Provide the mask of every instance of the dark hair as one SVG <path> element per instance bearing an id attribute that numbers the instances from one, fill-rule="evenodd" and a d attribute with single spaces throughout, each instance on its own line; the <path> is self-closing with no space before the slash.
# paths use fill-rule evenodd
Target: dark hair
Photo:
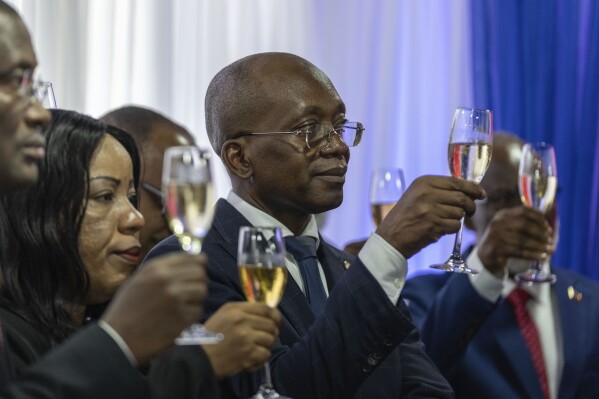
<path id="1" fill-rule="evenodd" d="M 122 144 L 131 157 L 136 190 L 139 182 L 140 164 L 138 153 L 132 137 L 120 129 L 107 125 L 101 121 L 72 111 L 53 110 L 51 124 L 45 129 L 46 143 L 46 155 L 39 167 L 39 178 L 37 184 L 4 197 L 0 202 L 0 271 L 3 281 L 0 290 L 0 304 L 30 322 L 55 342 L 63 340 L 76 328 L 72 316 L 65 307 L 65 301 L 76 305 L 82 303 L 89 288 L 89 278 L 78 250 L 78 240 L 88 192 L 89 165 L 94 154 L 105 134 L 109 134 Z"/>
<path id="2" fill-rule="evenodd" d="M 191 136 L 187 129 L 171 120 L 162 114 L 150 109 L 132 105 L 128 105 L 113 110 L 98 118 L 106 123 L 116 126 L 124 130 L 133 136 L 140 146 L 144 144 L 152 133 L 155 125 L 160 124 L 165 124 L 182 133 Z"/>

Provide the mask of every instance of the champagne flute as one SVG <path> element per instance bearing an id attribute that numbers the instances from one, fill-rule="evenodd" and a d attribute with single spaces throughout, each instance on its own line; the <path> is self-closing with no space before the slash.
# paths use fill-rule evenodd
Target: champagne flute
<path id="1" fill-rule="evenodd" d="M 459 107 L 454 114 L 448 149 L 448 162 L 452 176 L 467 180 L 478 184 L 482 179 L 491 161 L 493 137 L 492 112 L 488 110 Z M 464 218 L 462 217 L 459 230 L 456 235 L 452 253 L 446 262 L 429 267 L 446 271 L 473 274 L 477 275 L 478 271 L 469 267 L 461 255 L 461 246 Z"/>
<path id="2" fill-rule="evenodd" d="M 376 169 L 372 172 L 370 184 L 370 202 L 373 221 L 377 227 L 399 199 L 403 193 L 405 188 L 405 183 L 403 170 L 398 168 L 393 168 L 385 167 Z"/>
<path id="3" fill-rule="evenodd" d="M 282 297 L 287 278 L 287 270 L 285 262 L 285 247 L 281 229 L 277 227 L 241 227 L 239 235 L 238 256 L 238 262 L 241 285 L 248 302 L 262 302 L 273 308 L 277 306 Z M 269 362 L 264 364 L 265 378 L 258 391 L 252 398 L 257 399 L 290 399 L 277 393 L 272 384 Z"/>
<path id="4" fill-rule="evenodd" d="M 208 160 L 207 152 L 201 152 L 197 147 L 191 146 L 170 147 L 165 151 L 163 168 L 162 183 L 163 198 L 165 199 L 165 213 L 171 229 L 178 238 L 183 250 L 192 254 L 199 254 L 201 250 L 202 239 L 210 227 L 213 214 L 213 189 Z M 199 323 L 195 323 L 183 331 L 175 342 L 179 345 L 190 345 L 218 343 L 223 339 L 223 335 L 213 333 L 207 330 Z"/>
<path id="5" fill-rule="evenodd" d="M 551 145 L 543 142 L 525 144 L 522 151 L 519 168 L 519 190 L 522 203 L 526 206 L 537 210 L 542 213 L 546 213 L 552 206 L 554 201 L 557 187 L 557 174 L 556 161 L 554 149 Z M 556 277 L 554 274 L 543 271 L 539 260 L 533 260 L 529 270 L 516 275 L 516 281 L 530 284 L 535 283 L 555 283 Z"/>

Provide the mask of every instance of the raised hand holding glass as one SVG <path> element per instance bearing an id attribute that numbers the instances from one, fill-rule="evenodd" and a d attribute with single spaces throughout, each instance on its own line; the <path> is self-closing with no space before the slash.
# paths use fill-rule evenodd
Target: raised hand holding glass
<path id="1" fill-rule="evenodd" d="M 194 254 L 199 254 L 201 250 L 202 239 L 210 227 L 212 220 L 214 202 L 212 180 L 210 175 L 209 160 L 206 152 L 202 153 L 197 147 L 191 146 L 170 147 L 165 151 L 162 180 L 162 188 L 166 215 L 170 228 L 177 237 L 184 251 Z M 222 334 L 216 334 L 206 330 L 201 324 L 197 323 L 182 332 L 176 343 L 180 345 L 189 345 L 219 343 L 223 338 Z"/>
<path id="2" fill-rule="evenodd" d="M 554 201 L 557 188 L 557 174 L 556 161 L 554 149 L 550 144 L 541 142 L 525 144 L 522 151 L 519 168 L 519 190 L 522 203 L 526 206 L 535 209 L 544 214 L 552 207 Z M 527 271 L 516 275 L 516 281 L 524 283 L 555 283 L 556 277 L 554 274 L 543 271 L 539 261 L 532 261 L 530 269 Z"/>
<path id="3" fill-rule="evenodd" d="M 493 135 L 492 112 L 488 110 L 465 108 L 461 107 L 456 109 L 453 120 L 448 148 L 448 161 L 451 174 L 455 177 L 477 183 L 481 181 L 490 163 L 492 152 Z M 464 221 L 462 216 L 459 232 L 457 232 L 452 253 L 446 262 L 429 266 L 433 268 L 451 272 L 477 274 L 478 270 L 470 269 L 461 255 L 461 244 Z"/>

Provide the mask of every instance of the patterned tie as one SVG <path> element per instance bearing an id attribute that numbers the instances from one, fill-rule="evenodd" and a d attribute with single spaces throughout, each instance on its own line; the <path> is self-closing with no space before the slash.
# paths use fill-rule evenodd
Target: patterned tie
<path id="1" fill-rule="evenodd" d="M 535 370 L 537 374 L 543 395 L 545 399 L 550 399 L 550 395 L 545 366 L 544 358 L 537 329 L 526 308 L 526 303 L 531 297 L 530 293 L 522 289 L 514 289 L 506 299 L 511 305 L 517 322 L 532 358 Z"/>
<path id="2" fill-rule="evenodd" d="M 313 238 L 304 236 L 289 236 L 285 238 L 286 250 L 291 253 L 298 264 L 304 285 L 304 291 L 307 299 L 315 316 L 320 315 L 324 309 L 327 298 L 320 275 L 316 250 L 315 242 Z"/>

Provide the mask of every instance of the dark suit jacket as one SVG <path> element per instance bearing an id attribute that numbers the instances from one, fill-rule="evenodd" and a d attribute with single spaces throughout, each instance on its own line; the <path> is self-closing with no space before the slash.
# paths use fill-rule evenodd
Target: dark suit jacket
<path id="1" fill-rule="evenodd" d="M 218 387 L 207 356 L 200 348 L 191 346 L 175 347 L 167 351 L 154 361 L 147 377 L 133 367 L 122 351 L 111 337 L 95 323 L 80 330 L 65 342 L 53 349 L 50 341 L 30 324 L 11 312 L 0 308 L 0 325 L 2 334 L 0 339 L 0 398 L 62 398 L 95 398 L 102 399 L 113 398 L 168 399 L 179 398 L 194 399 L 198 398 L 207 399 L 219 397 Z"/>
<path id="2" fill-rule="evenodd" d="M 289 279 L 279 309 L 283 315 L 279 339 L 272 349 L 271 366 L 273 380 L 277 390 L 296 399 L 311 398 L 405 398 L 418 397 L 437 398 L 454 397 L 449 386 L 424 352 L 417 330 L 413 324 L 404 303 L 400 300 L 396 307 L 392 304 L 378 283 L 359 260 L 322 242 L 317 252 L 324 269 L 330 294 L 323 314 L 315 318 L 303 293 L 293 279 Z M 205 307 L 209 315 L 226 302 L 246 300 L 240 285 L 236 260 L 239 227 L 251 225 L 237 210 L 224 200 L 218 201 L 212 228 L 203 241 L 203 250 L 209 257 L 210 292 Z M 262 373 L 244 373 L 229 379 L 223 389 L 224 397 L 247 397 L 256 392 Z M 150 252 L 149 257 L 168 252 L 179 251 L 180 247 L 175 237 L 169 237 Z M 346 272 L 343 261 L 351 261 L 351 266 Z"/>
<path id="3" fill-rule="evenodd" d="M 502 299 L 492 304 L 477 294 L 465 275 L 447 273 L 419 276 L 407 281 L 403 293 L 415 320 L 420 329 L 429 354 L 453 386 L 458 398 L 542 398 L 541 389 L 536 376 L 531 358 L 508 303 Z M 558 394 L 559 399 L 580 398 L 599 398 L 599 302 L 598 298 L 599 284 L 567 270 L 554 267 L 553 271 L 557 276 L 557 282 L 552 288 L 559 312 L 556 321 L 560 323 L 563 339 L 564 366 Z M 571 300 L 568 295 L 568 286 L 583 294 L 581 301 Z"/>
<path id="4" fill-rule="evenodd" d="M 50 352 L 51 343 L 31 325 L 5 309 L 0 309 L 0 324 L 2 331 L 0 346 L 0 398 L 33 398 L 37 399 L 48 398 L 150 398 L 148 386 L 140 372 L 131 366 L 129 361 L 111 337 L 95 323 L 83 329 L 66 342 Z"/>

